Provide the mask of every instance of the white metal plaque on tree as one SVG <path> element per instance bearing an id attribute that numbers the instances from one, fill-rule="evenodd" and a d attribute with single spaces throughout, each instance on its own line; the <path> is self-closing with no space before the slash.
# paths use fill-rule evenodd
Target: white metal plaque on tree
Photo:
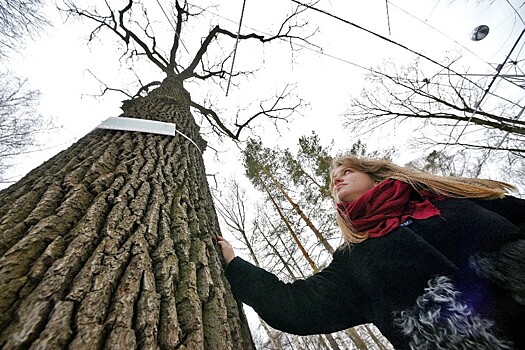
<path id="1" fill-rule="evenodd" d="M 132 131 L 152 133 L 157 134 L 174 136 L 176 132 L 176 126 L 174 123 L 162 122 L 158 121 L 123 117 L 110 117 L 103 122 L 96 128 L 116 130 Z"/>

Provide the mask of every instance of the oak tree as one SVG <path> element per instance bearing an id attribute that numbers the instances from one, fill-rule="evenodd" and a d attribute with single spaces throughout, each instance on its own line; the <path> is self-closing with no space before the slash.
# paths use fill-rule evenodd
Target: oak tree
<path id="1" fill-rule="evenodd" d="M 88 38 L 92 41 L 111 35 L 119 40 L 123 60 L 132 63 L 145 58 L 163 78 L 144 84 L 122 104 L 122 117 L 174 123 L 178 132 L 172 135 L 120 130 L 95 129 L 73 145 L 36 168 L 15 184 L 0 192 L 0 344 L 5 349 L 21 348 L 44 349 L 116 349 L 139 348 L 182 349 L 253 349 L 253 343 L 241 306 L 234 300 L 222 270 L 222 257 L 215 242 L 220 230 L 206 175 L 203 153 L 207 146 L 200 128 L 206 126 L 217 133 L 235 139 L 260 119 L 284 120 L 298 104 L 288 104 L 283 95 L 267 107 L 262 103 L 259 112 L 248 116 L 239 114 L 231 119 L 192 99 L 185 85 L 194 80 L 226 80 L 230 74 L 224 67 L 231 55 L 214 60 L 209 51 L 216 40 L 251 40 L 264 43 L 276 40 L 301 41 L 302 26 L 295 21 L 296 11 L 286 15 L 281 27 L 271 36 L 228 30 L 216 25 L 201 39 L 187 23 L 197 18 L 188 3 L 175 2 L 172 7 L 174 24 L 169 47 L 162 50 L 154 33 L 155 22 L 150 21 L 148 3 L 129 0 L 125 3 L 105 1 L 102 6 L 83 9 L 68 1 L 62 7 L 69 17 L 81 18 L 95 25 Z M 182 39 L 198 43 L 191 59 L 184 60 L 179 56 L 185 51 Z M 201 113 L 202 119 L 194 117 L 192 110 Z M 105 90 L 125 90 L 107 86 Z"/>

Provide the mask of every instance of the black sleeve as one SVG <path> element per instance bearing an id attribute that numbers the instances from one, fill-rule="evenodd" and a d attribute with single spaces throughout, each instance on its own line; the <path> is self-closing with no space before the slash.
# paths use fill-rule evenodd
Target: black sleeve
<path id="1" fill-rule="evenodd" d="M 328 267 L 308 278 L 290 283 L 285 283 L 279 280 L 276 276 L 236 256 L 227 266 L 226 276 L 230 282 L 235 298 L 250 306 L 272 327 L 288 333 L 303 335 L 332 333 L 365 322 L 361 318 L 346 307 L 353 294 L 349 286 L 345 286 L 336 263 L 332 262 Z M 353 304 L 352 299 L 349 304 Z"/>
<path id="2" fill-rule="evenodd" d="M 478 199 L 470 199 L 484 208 L 500 215 L 520 228 L 520 229 L 525 230 L 525 200 L 511 196 L 506 196 L 501 199 L 486 200 Z"/>

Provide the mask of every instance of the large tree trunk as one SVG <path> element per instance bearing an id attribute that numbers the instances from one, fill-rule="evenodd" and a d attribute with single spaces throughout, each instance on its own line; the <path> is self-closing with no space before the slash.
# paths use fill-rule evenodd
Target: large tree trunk
<path id="1" fill-rule="evenodd" d="M 69 148 L 38 167 L 17 183 L 0 193 L 0 346 L 5 349 L 134 349 L 253 349 L 253 343 L 241 306 L 234 300 L 222 271 L 221 258 L 215 240 L 219 227 L 207 182 L 202 156 L 197 147 L 181 136 L 164 136 L 145 133 L 96 129 Z M 189 109 L 189 95 L 177 80 L 170 78 L 146 97 L 125 102 L 123 116 L 172 122 L 203 149 L 205 145 Z"/>

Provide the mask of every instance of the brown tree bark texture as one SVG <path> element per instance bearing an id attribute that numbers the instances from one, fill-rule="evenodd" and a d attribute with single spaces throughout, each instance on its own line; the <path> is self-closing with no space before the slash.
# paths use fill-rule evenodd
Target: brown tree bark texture
<path id="1" fill-rule="evenodd" d="M 233 298 L 222 269 L 221 259 L 215 240 L 219 227 L 207 181 L 202 156 L 197 148 L 182 136 L 166 136 L 135 132 L 96 129 L 69 148 L 38 167 L 18 182 L 0 193 L 0 345 L 4 349 L 252 349 L 253 342 L 241 307 Z M 166 97 L 165 91 L 123 105 L 124 116 L 175 122 L 178 128 L 201 146 L 205 146 L 186 102 Z"/>

